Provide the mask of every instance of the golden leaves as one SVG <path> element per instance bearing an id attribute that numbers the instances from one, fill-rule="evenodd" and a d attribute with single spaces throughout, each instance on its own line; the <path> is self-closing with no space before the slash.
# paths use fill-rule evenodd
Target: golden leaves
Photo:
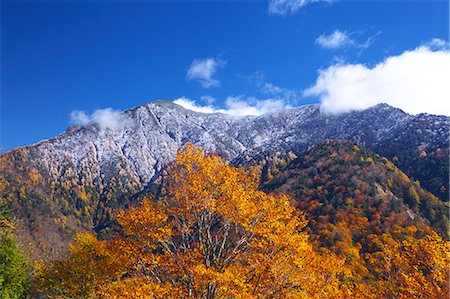
<path id="1" fill-rule="evenodd" d="M 256 170 L 248 171 L 232 167 L 215 155 L 207 155 L 199 149 L 189 145 L 166 170 L 162 196 L 157 199 L 146 199 L 138 206 L 119 213 L 116 218 L 121 227 L 120 233 L 109 241 L 100 241 L 90 234 L 82 234 L 76 237 L 69 256 L 66 260 L 47 266 L 41 265 L 35 269 L 44 293 L 70 297 L 143 298 L 378 298 L 386 297 L 407 298 L 444 298 L 449 292 L 448 287 L 449 243 L 432 233 L 419 239 L 414 238 L 422 232 L 418 227 L 397 222 L 386 231 L 368 233 L 369 219 L 362 214 L 336 212 L 332 222 L 328 215 L 322 219 L 324 226 L 320 232 L 342 258 L 323 248 L 317 253 L 308 238 L 305 216 L 294 208 L 285 194 L 269 195 L 258 189 L 258 175 Z M 363 191 L 356 189 L 354 197 L 343 197 L 343 201 L 350 210 L 364 202 Z M 372 221 L 379 223 L 382 217 L 395 217 L 396 214 L 384 215 L 374 210 Z M 324 207 L 324 203 L 311 199 L 309 209 Z M 365 234 L 364 238 L 356 241 L 351 233 L 356 230 Z M 325 193 L 326 189 L 318 185 L 317 190 Z M 344 192 L 346 186 L 335 186 Z M 317 175 L 315 179 L 319 182 L 324 179 Z M 354 152 L 361 151 L 353 147 Z"/>
<path id="2" fill-rule="evenodd" d="M 329 285 L 338 284 L 338 277 L 342 272 L 343 262 L 332 255 L 327 255 L 328 263 L 323 263 L 324 257 L 313 251 L 306 234 L 299 231 L 307 225 L 304 216 L 295 211 L 286 195 L 268 195 L 258 189 L 257 174 L 229 166 L 217 156 L 208 156 L 202 151 L 192 146 L 187 146 L 185 151 L 179 153 L 175 162 L 167 168 L 163 197 L 157 203 L 147 199 L 138 207 L 119 214 L 118 219 L 126 235 L 121 241 L 133 245 L 134 249 L 127 254 L 134 254 L 135 266 L 128 273 L 127 277 L 106 288 L 110 291 L 125 288 L 131 276 L 136 289 L 156 297 L 168 292 L 197 297 L 258 298 L 262 295 L 280 297 L 299 298 L 312 295 L 308 286 L 322 285 L 321 292 Z M 327 264 L 335 267 L 328 276 L 323 273 Z M 318 262 L 322 267 L 314 266 Z"/>

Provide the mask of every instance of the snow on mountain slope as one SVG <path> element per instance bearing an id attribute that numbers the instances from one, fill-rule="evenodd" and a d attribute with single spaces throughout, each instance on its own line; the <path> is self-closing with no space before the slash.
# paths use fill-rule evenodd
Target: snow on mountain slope
<path id="1" fill-rule="evenodd" d="M 69 128 L 66 132 L 56 137 L 26 148 L 28 155 L 40 169 L 49 173 L 50 177 L 54 180 L 64 176 L 68 165 L 73 175 L 93 181 L 99 178 L 102 182 L 124 170 L 131 180 L 144 184 L 148 183 L 161 168 L 166 163 L 173 159 L 184 143 L 192 143 L 201 147 L 210 152 L 215 152 L 227 160 L 239 159 L 242 154 L 249 156 L 269 150 L 300 151 L 315 142 L 326 139 L 345 139 L 352 140 L 372 150 L 383 152 L 383 145 L 387 145 L 393 141 L 406 142 L 414 149 L 420 146 L 425 149 L 445 146 L 448 140 L 446 133 L 450 120 L 443 116 L 421 115 L 415 116 L 409 115 L 396 108 L 381 104 L 363 111 L 336 115 L 324 115 L 320 113 L 319 105 L 309 105 L 275 112 L 256 117 L 252 116 L 240 117 L 217 113 L 209 114 L 190 111 L 170 102 L 157 102 L 146 104 L 124 111 L 125 121 L 121 128 L 113 130 L 93 124 Z M 404 136 L 405 131 L 415 129 L 409 134 L 415 136 Z"/>
<path id="2" fill-rule="evenodd" d="M 174 159 L 178 150 L 186 143 L 197 145 L 209 152 L 214 152 L 237 165 L 258 161 L 278 151 L 291 151 L 299 153 L 315 142 L 327 139 L 348 139 L 389 158 L 397 158 L 400 168 L 407 169 L 423 151 L 431 153 L 448 148 L 449 117 L 423 114 L 414 116 L 384 104 L 361 111 L 335 115 L 321 114 L 319 105 L 309 105 L 277 111 L 259 116 L 238 117 L 219 113 L 209 114 L 190 111 L 171 102 L 157 101 L 132 108 L 123 112 L 121 124 L 113 129 L 94 123 L 71 127 L 65 132 L 51 139 L 26 147 L 14 149 L 3 154 L 0 159 L 0 178 L 6 180 L 5 188 L 0 188 L 1 195 L 17 203 L 17 214 L 19 232 L 22 236 L 22 243 L 42 246 L 41 252 L 48 252 L 49 247 L 55 248 L 68 241 L 73 233 L 82 229 L 107 229 L 110 217 L 118 208 L 128 205 L 130 197 L 150 183 L 167 163 Z M 440 178 L 446 185 L 448 194 L 448 179 Z M 55 256 L 62 253 L 55 249 Z"/>

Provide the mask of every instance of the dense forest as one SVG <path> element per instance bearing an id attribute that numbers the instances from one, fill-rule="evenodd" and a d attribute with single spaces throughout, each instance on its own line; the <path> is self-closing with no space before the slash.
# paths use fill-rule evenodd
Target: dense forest
<path id="1" fill-rule="evenodd" d="M 445 298 L 449 296 L 450 245 L 448 241 L 448 204 L 421 188 L 419 181 L 412 181 L 389 160 L 348 142 L 326 141 L 311 147 L 301 155 L 277 153 L 268 163 L 238 168 L 193 146 L 187 146 L 164 171 L 158 184 L 131 201 L 127 208 L 116 211 L 108 208 L 111 224 L 107 233 L 84 232 L 76 234 L 67 253 L 56 259 L 42 258 L 29 260 L 14 238 L 14 220 L 10 214 L 12 205 L 7 197 L 2 198 L 0 209 L 0 294 L 2 298 L 21 298 L 29 296 L 39 298 Z M 40 179 L 32 170 L 24 170 L 24 176 L 32 185 L 39 185 Z M 81 202 L 89 203 L 89 192 L 86 188 Z M 20 190 L 24 201 L 32 196 Z M 83 206 L 89 215 L 89 204 Z M 5 189 L 13 186 L 2 184 Z"/>
<path id="2" fill-rule="evenodd" d="M 446 261 L 441 270 L 448 273 L 448 244 L 443 240 L 448 240 L 449 221 L 447 215 L 449 207 L 447 202 L 442 202 L 432 194 L 422 189 L 418 181 L 412 181 L 390 161 L 385 158 L 345 141 L 328 141 L 315 145 L 299 157 L 288 162 L 282 156 L 274 160 L 263 189 L 291 194 L 291 203 L 305 213 L 308 223 L 306 230 L 316 248 L 330 249 L 345 260 L 351 268 L 354 275 L 352 279 L 358 284 L 368 282 L 377 284 L 382 293 L 380 297 L 395 298 L 423 298 L 446 297 L 448 290 L 443 289 L 441 295 L 434 276 L 429 274 L 440 272 L 434 267 L 440 262 L 436 260 Z M 449 278 L 444 275 L 442 282 Z M 434 289 L 429 293 L 425 291 L 430 289 Z"/>

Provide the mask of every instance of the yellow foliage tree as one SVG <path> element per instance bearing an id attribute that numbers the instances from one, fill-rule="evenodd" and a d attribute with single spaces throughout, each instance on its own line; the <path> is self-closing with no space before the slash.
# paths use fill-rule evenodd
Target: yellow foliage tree
<path id="1" fill-rule="evenodd" d="M 420 239 L 409 238 L 401 242 L 394 240 L 391 236 L 384 234 L 373 240 L 372 246 L 378 247 L 379 251 L 367 255 L 367 259 L 379 279 L 378 283 L 378 287 L 381 297 L 392 298 L 447 298 L 449 294 L 449 287 L 450 243 L 443 240 L 437 233 L 432 233 Z"/>
<path id="2" fill-rule="evenodd" d="M 88 290 L 98 296 L 108 298 L 343 298 L 351 293 L 351 288 L 343 284 L 339 278 L 348 274 L 343 261 L 330 253 L 320 254 L 313 250 L 306 233 L 302 231 L 306 224 L 305 218 L 292 207 L 286 195 L 268 195 L 258 189 L 258 174 L 232 167 L 215 155 L 208 155 L 193 146 L 187 146 L 185 150 L 179 153 L 175 162 L 170 165 L 166 172 L 162 197 L 155 201 L 146 198 L 139 206 L 118 214 L 117 219 L 122 229 L 122 234 L 106 243 L 98 241 L 101 248 L 105 248 L 105 252 L 91 252 L 95 257 L 87 260 L 83 258 L 86 250 L 82 251 L 78 266 L 91 265 L 92 260 L 101 262 L 86 271 L 93 272 L 108 268 L 101 265 L 104 261 L 109 265 L 110 277 L 106 280 L 102 272 L 95 275 L 96 279 L 90 281 L 96 286 Z M 115 268 L 111 269 L 110 256 L 114 256 Z M 71 256 L 79 252 L 73 247 Z M 81 272 L 83 277 L 90 277 L 88 273 Z"/>
<path id="3" fill-rule="evenodd" d="M 208 156 L 202 151 L 192 146 L 187 146 L 186 150 L 179 153 L 175 162 L 168 168 L 163 197 L 156 203 L 146 199 L 139 207 L 118 214 L 118 221 L 126 234 L 120 241 L 123 256 L 128 256 L 127 276 L 103 287 L 101 294 L 107 297 L 128 297 L 183 298 L 187 297 L 206 298 L 314 298 L 333 297 L 345 289 L 340 287 L 339 275 L 344 274 L 343 261 L 331 255 L 320 255 L 312 250 L 306 233 L 300 231 L 307 225 L 302 214 L 297 214 L 286 195 L 268 195 L 258 189 L 257 174 L 232 167 L 217 156 Z"/>
<path id="4" fill-rule="evenodd" d="M 91 298 L 96 296 L 98 286 L 117 276 L 119 277 L 124 274 L 121 264 L 122 260 L 108 245 L 105 241 L 99 241 L 92 235 L 88 233 L 83 233 L 76 236 L 74 242 L 70 247 L 70 252 L 69 257 L 61 261 L 55 261 L 49 265 L 42 262 L 36 262 L 34 269 L 34 283 L 37 290 L 37 295 L 44 297 L 57 298 Z"/>

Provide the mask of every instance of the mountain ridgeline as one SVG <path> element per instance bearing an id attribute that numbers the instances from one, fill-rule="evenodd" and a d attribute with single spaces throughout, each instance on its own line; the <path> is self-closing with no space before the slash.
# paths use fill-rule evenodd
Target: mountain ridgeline
<path id="1" fill-rule="evenodd" d="M 256 116 L 239 117 L 217 113 L 209 114 L 190 111 L 170 102 L 157 101 L 124 111 L 118 125 L 111 129 L 95 123 L 82 126 L 75 126 L 54 138 L 6 152 L 0 158 L 0 196 L 9 201 L 14 210 L 17 235 L 32 257 L 58 257 L 66 252 L 68 243 L 76 231 L 93 230 L 107 235 L 111 218 L 119 209 L 134 204 L 140 193 L 151 187 L 167 163 L 174 159 L 178 150 L 186 144 L 194 144 L 209 152 L 213 152 L 235 165 L 261 165 L 263 172 L 263 185 L 274 190 L 281 188 L 274 179 L 285 180 L 284 176 L 292 173 L 292 167 L 301 167 L 305 176 L 312 176 L 314 167 L 301 160 L 315 152 L 326 157 L 343 157 L 342 146 L 352 151 L 348 155 L 353 155 L 353 143 L 364 153 L 362 163 L 359 154 L 347 160 L 335 159 L 342 164 L 350 163 L 347 170 L 361 174 L 360 182 L 355 179 L 346 181 L 354 183 L 349 196 L 357 201 L 359 195 L 375 200 L 380 192 L 390 194 L 389 211 L 394 210 L 426 230 L 432 227 L 442 235 L 447 235 L 448 219 L 445 209 L 448 199 L 448 117 L 423 114 L 414 116 L 384 104 L 361 111 L 335 115 L 321 114 L 319 105 L 309 105 Z M 300 184 L 303 189 L 295 187 L 301 207 L 301 198 L 310 198 L 309 189 L 317 191 L 320 183 L 330 193 L 327 181 L 315 180 L 313 175 L 313 181 Z M 352 145 L 326 143 L 327 151 L 320 147 L 310 147 L 325 140 L 349 140 Z M 379 172 L 384 166 L 392 169 L 384 179 L 364 174 Z M 321 206 L 334 205 L 330 197 L 317 197 L 330 202 Z M 336 193 L 345 202 L 347 195 Z M 313 213 L 325 213 L 326 209 L 322 209 Z M 370 156 L 374 164 L 366 161 Z M 281 167 L 276 161 L 284 161 Z M 320 236 L 318 242 L 325 242 Z M 365 152 L 364 148 L 375 153 Z"/>

